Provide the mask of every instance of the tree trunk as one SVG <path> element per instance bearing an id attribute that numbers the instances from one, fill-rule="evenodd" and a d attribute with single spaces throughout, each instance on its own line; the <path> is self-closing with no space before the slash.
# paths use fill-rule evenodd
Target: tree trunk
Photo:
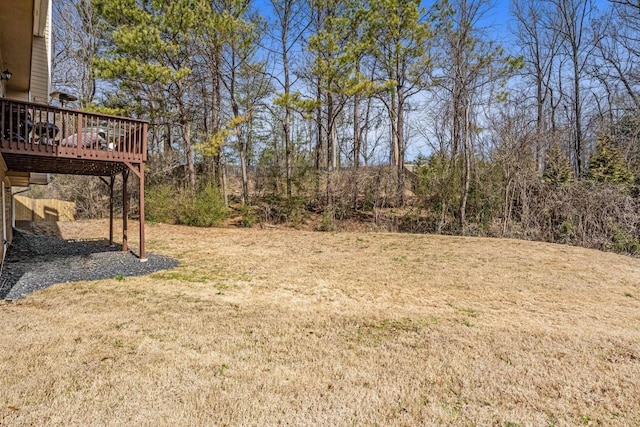
<path id="1" fill-rule="evenodd" d="M 579 60 L 577 48 L 576 46 L 573 51 L 574 82 L 574 103 L 573 108 L 574 108 L 576 132 L 575 139 L 576 174 L 578 177 L 582 176 L 583 170 L 582 160 L 583 144 L 582 122 L 581 117 L 582 112 L 581 106 L 580 83 Z"/>
<path id="2" fill-rule="evenodd" d="M 460 230 L 463 235 L 465 234 L 466 222 L 466 212 L 471 176 L 471 152 L 472 148 L 470 143 L 469 132 L 469 118 L 470 108 L 467 101 L 465 102 L 464 111 L 464 121 L 462 133 L 462 139 L 464 151 L 464 173 L 462 191 L 460 205 Z"/>
<path id="3" fill-rule="evenodd" d="M 396 111 L 397 117 L 396 116 L 397 121 L 396 130 L 397 134 L 395 139 L 397 154 L 397 161 L 396 165 L 397 169 L 397 205 L 401 207 L 404 205 L 404 189 L 405 183 L 404 176 L 405 178 L 404 167 L 405 148 L 404 133 L 404 103 L 405 101 L 402 87 L 398 87 L 397 90 L 398 95 L 397 98 L 398 102 Z"/>
<path id="4" fill-rule="evenodd" d="M 239 151 L 240 157 L 241 172 L 242 188 L 242 205 L 249 203 L 249 193 L 248 178 L 247 155 L 247 145 L 241 132 L 237 130 L 237 137 L 242 141 L 238 143 L 242 147 Z"/>
<path id="5" fill-rule="evenodd" d="M 289 16 L 291 4 L 287 2 L 284 7 L 284 15 L 282 19 L 282 52 L 284 83 L 284 92 L 286 100 L 285 109 L 285 115 L 283 124 L 283 128 L 285 144 L 285 165 L 286 193 L 289 199 L 292 195 L 292 150 L 291 125 L 292 115 L 289 97 L 291 88 L 289 67 L 287 34 L 289 22 Z"/>
<path id="6" fill-rule="evenodd" d="M 316 172 L 315 183 L 315 192 L 318 199 L 320 198 L 320 190 L 321 172 L 326 166 L 326 156 L 324 132 L 322 122 L 323 122 L 322 109 L 322 89 L 319 80 L 317 84 L 316 100 L 317 104 L 316 111 L 316 151 L 315 168 Z"/>
<path id="7" fill-rule="evenodd" d="M 353 171 L 354 169 L 353 178 L 353 186 L 352 205 L 354 210 L 356 210 L 358 206 L 358 195 L 359 191 L 358 184 L 359 179 L 358 178 L 360 162 L 360 148 L 361 144 L 359 108 L 360 108 L 360 98 L 357 94 L 354 96 L 353 107 Z"/>
<path id="8" fill-rule="evenodd" d="M 192 194 L 195 194 L 196 188 L 195 154 L 193 148 L 191 141 L 191 123 L 186 121 L 181 122 L 182 136 L 185 149 L 185 153 L 187 158 L 187 176 L 189 184 L 189 188 Z"/>

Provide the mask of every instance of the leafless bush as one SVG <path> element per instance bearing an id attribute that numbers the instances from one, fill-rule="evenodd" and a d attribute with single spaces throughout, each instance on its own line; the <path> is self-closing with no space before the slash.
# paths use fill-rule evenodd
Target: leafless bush
<path id="1" fill-rule="evenodd" d="M 110 197 L 109 186 L 98 177 L 88 176 L 56 175 L 52 183 L 47 188 L 47 194 L 63 200 L 76 202 L 76 219 L 87 219 L 104 218 L 109 216 L 109 201 Z M 133 202 L 138 200 L 138 182 L 136 177 L 131 173 L 128 183 L 128 192 L 130 197 L 129 212 L 133 218 L 137 215 L 138 204 Z M 122 215 L 122 178 L 117 176 L 114 183 L 114 196 L 113 200 L 115 216 Z"/>
<path id="2" fill-rule="evenodd" d="M 360 210 L 371 210 L 377 208 L 393 206 L 395 202 L 397 176 L 394 168 L 386 166 L 373 166 L 338 170 L 330 173 L 330 184 L 328 190 L 328 196 L 333 206 L 341 209 Z"/>
<path id="3" fill-rule="evenodd" d="M 519 229 L 522 233 L 514 233 L 513 237 L 524 237 L 539 240 L 635 254 L 640 248 L 638 229 L 640 225 L 640 202 L 619 187 L 600 185 L 586 180 L 582 180 L 563 187 L 554 187 L 542 184 L 535 185 L 523 193 L 524 197 L 519 200 L 518 213 L 513 220 L 519 222 Z M 526 215 L 523 209 L 526 205 Z"/>

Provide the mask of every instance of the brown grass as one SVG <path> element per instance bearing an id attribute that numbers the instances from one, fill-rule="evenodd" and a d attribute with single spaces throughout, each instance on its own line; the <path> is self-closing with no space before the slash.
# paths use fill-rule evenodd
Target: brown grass
<path id="1" fill-rule="evenodd" d="M 178 258 L 181 267 L 143 277 L 57 285 L 15 303 L 0 303 L 0 425 L 248 425 L 513 426 L 640 425 L 640 260 L 581 248 L 511 240 L 373 233 L 321 233 L 281 230 L 199 229 L 155 224 L 148 228 L 148 249 Z M 63 237 L 104 237 L 107 228 L 105 221 L 61 223 Z"/>

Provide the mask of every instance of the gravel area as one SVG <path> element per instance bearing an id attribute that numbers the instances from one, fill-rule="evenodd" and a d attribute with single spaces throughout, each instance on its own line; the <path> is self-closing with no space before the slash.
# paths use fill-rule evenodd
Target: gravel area
<path id="1" fill-rule="evenodd" d="M 13 300 L 22 298 L 32 292 L 43 289 L 54 284 L 77 281 L 107 279 L 119 276 L 138 276 L 176 267 L 177 261 L 169 257 L 147 253 L 147 262 L 142 262 L 134 254 L 121 252 L 121 246 L 109 246 L 107 240 L 84 241 L 64 240 L 55 236 L 33 234 L 19 230 L 14 230 L 14 239 L 8 250 L 0 278 L 0 299 Z"/>

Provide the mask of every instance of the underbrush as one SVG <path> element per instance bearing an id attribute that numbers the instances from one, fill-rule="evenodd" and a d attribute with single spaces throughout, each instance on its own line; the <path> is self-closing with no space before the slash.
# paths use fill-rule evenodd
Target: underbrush
<path id="1" fill-rule="evenodd" d="M 565 244 L 634 255 L 640 251 L 640 204 L 636 198 L 613 187 L 583 182 L 564 187 L 555 188 L 547 186 L 532 187 L 512 200 L 507 210 L 502 204 L 494 207 L 479 215 L 472 208 L 462 231 L 456 209 L 443 212 L 440 206 L 414 200 L 403 208 L 390 206 L 373 207 L 357 203 L 356 209 L 347 201 L 339 201 L 329 206 L 319 202 L 310 202 L 303 197 L 281 198 L 269 197 L 251 205 L 238 205 L 232 210 L 227 209 L 218 191 L 213 186 L 205 186 L 193 196 L 183 192 L 177 192 L 169 186 L 157 186 L 147 191 L 147 217 L 148 221 L 209 227 L 222 225 L 229 216 L 240 217 L 234 224 L 249 228 L 259 224 L 277 225 L 321 231 L 338 231 L 367 228 L 396 232 L 518 238 Z"/>
<path id="2" fill-rule="evenodd" d="M 209 184 L 204 186 L 194 195 L 184 191 L 179 191 L 169 185 L 159 185 L 148 190 L 146 198 L 146 219 L 152 222 L 159 222 L 204 227 L 208 227 L 221 225 L 227 217 L 227 209 L 221 196 L 216 188 Z"/>
<path id="3" fill-rule="evenodd" d="M 404 203 L 400 206 L 395 199 L 394 171 L 388 168 L 377 167 L 356 171 L 343 170 L 322 175 L 314 188 L 306 193 L 300 189 L 291 197 L 274 194 L 256 194 L 250 204 L 242 205 L 232 183 L 226 204 L 220 188 L 207 181 L 202 181 L 194 195 L 177 184 L 158 182 L 148 184 L 146 191 L 146 219 L 152 222 L 208 227 L 229 224 L 245 227 L 260 225 L 274 225 L 320 231 L 331 231 L 372 229 L 398 232 L 517 238 L 565 244 L 634 255 L 640 252 L 640 201 L 638 186 L 599 182 L 589 179 L 576 179 L 565 182 L 549 182 L 532 173 L 502 184 L 494 175 L 478 175 L 470 189 L 464 221 L 461 221 L 459 193 L 455 191 L 455 182 L 440 182 L 418 170 L 412 182 L 408 178 Z M 78 218 L 95 218 L 108 216 L 108 195 L 102 194 L 107 187 L 101 183 L 95 189 L 82 180 L 76 187 L 95 191 L 77 193 Z M 138 196 L 133 184 L 130 190 L 133 200 Z M 120 209 L 121 198 L 115 197 L 117 213 Z M 135 216 L 136 203 L 132 203 L 131 215 Z"/>

